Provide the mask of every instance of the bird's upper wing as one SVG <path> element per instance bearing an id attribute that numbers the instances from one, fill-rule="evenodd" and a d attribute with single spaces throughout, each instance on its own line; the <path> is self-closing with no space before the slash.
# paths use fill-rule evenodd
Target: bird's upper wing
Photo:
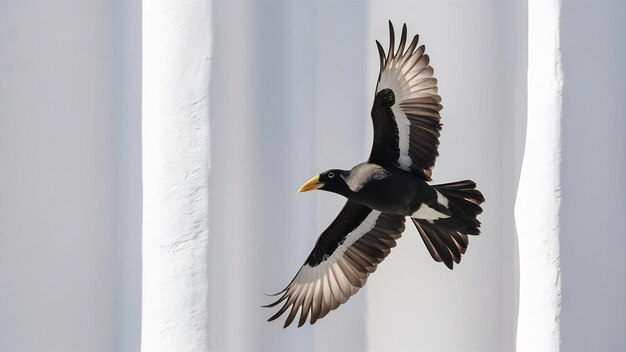
<path id="1" fill-rule="evenodd" d="M 438 154 L 440 123 L 441 98 L 438 94 L 437 80 L 433 76 L 433 69 L 429 64 L 429 57 L 425 53 L 424 45 L 417 47 L 419 36 L 415 36 L 405 51 L 406 37 L 406 24 L 403 28 L 399 46 L 396 51 L 394 43 L 394 30 L 390 21 L 390 44 L 387 56 L 377 40 L 377 45 L 380 58 L 380 71 L 371 115 L 374 127 L 374 140 L 369 162 L 381 164 L 390 164 L 410 172 L 419 174 L 429 181 L 432 167 Z"/>
<path id="2" fill-rule="evenodd" d="M 283 327 L 290 325 L 300 310 L 298 326 L 302 326 L 310 313 L 310 323 L 312 324 L 345 302 L 364 285 L 370 273 L 374 272 L 378 264 L 388 255 L 405 228 L 404 216 L 382 213 L 352 201 L 348 201 L 337 217 L 318 239 L 314 248 L 303 265 L 289 285 L 277 295 L 281 295 L 276 301 L 266 307 L 273 307 L 284 302 L 279 311 L 268 320 L 275 320 L 289 309 L 289 313 Z"/>

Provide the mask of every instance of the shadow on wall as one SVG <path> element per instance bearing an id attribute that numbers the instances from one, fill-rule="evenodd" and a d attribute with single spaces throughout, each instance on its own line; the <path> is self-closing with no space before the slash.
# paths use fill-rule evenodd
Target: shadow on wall
<path id="1" fill-rule="evenodd" d="M 562 7 L 562 64 L 565 82 L 564 87 L 562 135 L 563 141 L 561 230 L 560 236 L 562 287 L 561 337 L 563 350 L 594 350 L 617 351 L 626 348 L 626 336 L 623 332 L 626 322 L 626 305 L 623 300 L 626 295 L 626 257 L 622 254 L 626 243 L 624 232 L 626 225 L 626 167 L 625 161 L 626 103 L 623 95 L 626 90 L 626 43 L 624 39 L 626 32 L 623 16 L 626 11 L 626 1 L 564 1 Z"/>
<path id="2" fill-rule="evenodd" d="M 0 350 L 138 350 L 140 346 L 141 312 L 141 130 L 141 1 L 45 2 L 0 1 L 0 186 Z"/>
<path id="3" fill-rule="evenodd" d="M 332 349 L 364 350 L 363 294 L 327 320 L 325 327 L 282 330 L 278 325 L 265 322 L 272 312 L 258 307 L 271 301 L 262 294 L 279 291 L 291 280 L 310 250 L 322 226 L 327 226 L 329 219 L 317 218 L 316 197 L 297 196 L 296 189 L 326 164 L 347 165 L 361 158 L 365 124 L 351 124 L 367 116 L 369 108 L 365 92 L 367 60 L 362 57 L 367 35 L 367 2 L 333 2 L 327 3 L 276 1 L 269 2 L 217 1 L 214 5 L 215 54 L 211 90 L 212 140 L 211 211 L 210 286 L 221 288 L 210 292 L 210 307 L 214 313 L 209 331 L 213 349 L 311 350 L 332 344 Z M 335 214 L 341 203 L 331 203 L 327 212 Z M 344 201 L 328 198 L 321 201 L 322 207 L 334 201 Z M 348 339 L 333 337 L 340 332 L 355 338 Z"/>

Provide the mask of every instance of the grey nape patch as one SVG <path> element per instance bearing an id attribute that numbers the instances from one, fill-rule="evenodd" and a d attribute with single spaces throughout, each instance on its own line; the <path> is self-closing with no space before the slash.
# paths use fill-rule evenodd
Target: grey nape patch
<path id="1" fill-rule="evenodd" d="M 379 180 L 389 176 L 389 172 L 380 166 L 372 164 L 367 164 L 363 165 L 359 165 L 353 169 L 348 177 L 344 177 L 344 179 L 349 188 L 354 192 L 358 191 L 368 182 L 374 180 Z"/>

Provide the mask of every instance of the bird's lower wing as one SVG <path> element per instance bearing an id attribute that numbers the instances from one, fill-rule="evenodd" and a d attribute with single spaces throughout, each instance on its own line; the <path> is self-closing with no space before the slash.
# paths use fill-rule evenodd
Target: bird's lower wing
<path id="1" fill-rule="evenodd" d="M 302 326 L 310 314 L 310 324 L 314 323 L 345 302 L 364 285 L 370 273 L 374 272 L 378 264 L 388 255 L 405 228 L 404 216 L 382 213 L 360 204 L 348 201 L 337 217 L 319 237 L 315 246 L 308 258 L 289 285 L 278 294 L 280 298 L 266 307 L 273 307 L 282 303 L 281 309 L 268 320 L 273 321 L 289 310 L 284 326 L 289 326 L 300 311 L 298 326 Z"/>

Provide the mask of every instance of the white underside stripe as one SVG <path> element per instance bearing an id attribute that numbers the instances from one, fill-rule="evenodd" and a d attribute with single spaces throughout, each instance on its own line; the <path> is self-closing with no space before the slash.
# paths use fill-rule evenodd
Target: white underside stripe
<path id="1" fill-rule="evenodd" d="M 312 267 L 308 264 L 304 266 L 302 271 L 294 281 L 299 284 L 304 284 L 308 282 L 316 281 L 325 276 L 329 269 L 336 273 L 338 269 L 342 273 L 337 263 L 343 256 L 345 252 L 350 246 L 364 235 L 373 229 L 376 225 L 377 220 L 381 213 L 377 211 L 373 210 L 371 212 L 359 226 L 348 234 L 343 242 L 328 258 L 318 265 L 314 267 Z M 338 280 L 342 280 L 342 283 L 348 282 L 344 276 L 335 274 Z"/>
<path id="2" fill-rule="evenodd" d="M 405 114 L 399 107 L 396 103 L 392 108 L 393 113 L 396 120 L 396 124 L 398 128 L 399 140 L 399 155 L 398 164 L 406 171 L 410 171 L 410 167 L 412 164 L 412 160 L 409 155 L 410 126 L 410 122 Z"/>
<path id="3" fill-rule="evenodd" d="M 392 106 L 392 110 L 398 130 L 398 140 L 399 154 L 398 163 L 403 170 L 409 171 L 412 164 L 412 160 L 409 154 L 410 128 L 410 122 L 404 112 L 399 108 L 399 103 L 407 99 L 410 87 L 400 67 L 388 67 L 383 73 L 377 89 L 377 93 L 386 88 L 391 89 L 394 93 L 396 103 Z"/>

